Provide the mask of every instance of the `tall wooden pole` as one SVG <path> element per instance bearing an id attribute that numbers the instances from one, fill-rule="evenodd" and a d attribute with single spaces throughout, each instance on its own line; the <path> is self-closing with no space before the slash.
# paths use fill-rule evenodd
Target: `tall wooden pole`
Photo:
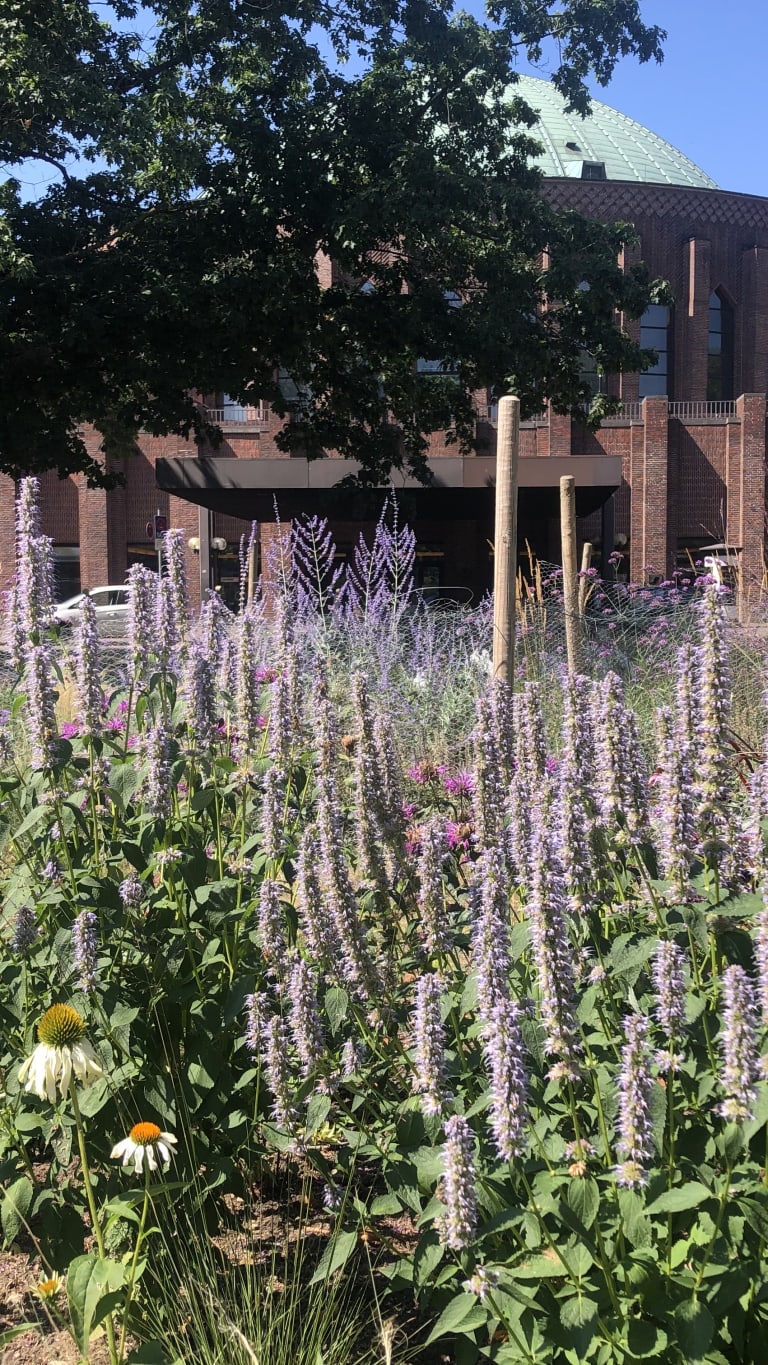
<path id="1" fill-rule="evenodd" d="M 562 553 L 564 606 L 568 668 L 571 675 L 579 672 L 581 663 L 581 622 L 579 614 L 575 498 L 575 479 L 573 475 L 567 475 L 560 478 L 561 543 Z"/>
<path id="2" fill-rule="evenodd" d="M 515 609 L 517 558 L 517 508 L 519 441 L 519 399 L 507 395 L 499 401 L 496 472 L 494 552 L 493 679 L 502 679 L 512 689 L 514 679 Z"/>

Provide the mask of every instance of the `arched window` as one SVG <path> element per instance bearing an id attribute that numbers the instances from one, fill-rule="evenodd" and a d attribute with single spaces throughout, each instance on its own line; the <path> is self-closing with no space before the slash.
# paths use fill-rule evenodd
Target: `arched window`
<path id="1" fill-rule="evenodd" d="M 733 311 L 729 304 L 715 291 L 710 297 L 709 304 L 707 387 L 707 401 L 731 400 L 733 396 Z"/>
<path id="2" fill-rule="evenodd" d="M 640 333 L 640 346 L 644 349 L 651 349 L 657 353 L 657 359 L 654 365 L 639 376 L 639 397 L 658 396 L 672 397 L 671 388 L 672 373 L 671 360 L 671 308 L 665 305 L 650 305 L 641 318 Z"/>

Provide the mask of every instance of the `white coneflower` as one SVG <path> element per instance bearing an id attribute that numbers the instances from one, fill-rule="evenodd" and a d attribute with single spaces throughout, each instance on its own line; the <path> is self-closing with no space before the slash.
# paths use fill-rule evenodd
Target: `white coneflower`
<path id="1" fill-rule="evenodd" d="M 128 1136 L 114 1146 L 110 1154 L 112 1159 L 121 1159 L 122 1165 L 126 1166 L 133 1162 L 136 1174 L 142 1174 L 145 1162 L 149 1172 L 155 1172 L 160 1164 L 165 1170 L 174 1155 L 177 1139 L 173 1134 L 163 1131 L 153 1122 L 139 1122 L 132 1127 Z"/>
<path id="2" fill-rule="evenodd" d="M 85 1087 L 103 1076 L 103 1069 L 86 1035 L 86 1026 L 80 1014 L 69 1005 L 55 1004 L 47 1010 L 38 1024 L 38 1045 L 22 1065 L 18 1074 L 19 1081 L 25 1083 L 25 1090 L 52 1104 L 55 1102 L 57 1086 L 62 1097 L 67 1093 L 73 1076 Z"/>

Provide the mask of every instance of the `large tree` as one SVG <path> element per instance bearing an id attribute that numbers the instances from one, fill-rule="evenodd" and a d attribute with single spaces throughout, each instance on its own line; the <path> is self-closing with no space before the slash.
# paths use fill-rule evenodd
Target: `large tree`
<path id="1" fill-rule="evenodd" d="M 105 477 L 84 449 L 78 428 L 87 421 L 103 434 L 106 453 L 124 453 L 139 432 L 198 431 L 202 416 L 191 395 L 220 391 L 294 412 L 283 438 L 313 455 L 332 448 L 361 460 L 365 477 L 376 481 L 394 464 L 424 469 L 425 432 L 449 426 L 465 444 L 472 434 L 471 392 L 485 385 L 520 394 L 524 412 L 539 410 L 548 397 L 562 410 L 574 409 L 589 397 L 580 376 L 585 349 L 607 373 L 640 366 L 640 355 L 615 325 L 616 310 L 638 317 L 654 291 L 641 268 L 622 275 L 616 260 L 627 227 L 595 224 L 548 206 L 531 165 L 533 112 L 514 92 L 514 64 L 522 53 L 535 61 L 550 42 L 560 57 L 552 79 L 576 108 L 587 108 L 586 76 L 606 82 L 621 55 L 660 59 L 660 31 L 641 22 L 637 0 L 492 0 L 487 23 L 454 11 L 448 0 L 157 0 L 140 8 L 128 0 L 96 7 L 85 0 L 0 0 L 0 154 L 10 171 L 0 196 L 0 467 L 8 473 L 51 467 Z M 38 198 L 22 191 L 43 164 L 52 177 Z M 442 373 L 419 374 L 418 358 L 444 362 Z M 330 288 L 317 271 L 323 256 L 334 264 Z"/>

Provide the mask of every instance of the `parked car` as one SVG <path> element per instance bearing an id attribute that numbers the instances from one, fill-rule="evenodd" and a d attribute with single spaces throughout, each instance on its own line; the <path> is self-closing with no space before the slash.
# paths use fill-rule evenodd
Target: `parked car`
<path id="1" fill-rule="evenodd" d="M 105 627 L 121 629 L 125 624 L 128 608 L 128 588 L 124 586 L 107 586 L 94 588 L 79 594 L 57 605 L 54 612 L 54 619 L 60 626 L 67 627 L 78 624 L 81 605 L 86 595 L 92 600 L 99 623 Z"/>

